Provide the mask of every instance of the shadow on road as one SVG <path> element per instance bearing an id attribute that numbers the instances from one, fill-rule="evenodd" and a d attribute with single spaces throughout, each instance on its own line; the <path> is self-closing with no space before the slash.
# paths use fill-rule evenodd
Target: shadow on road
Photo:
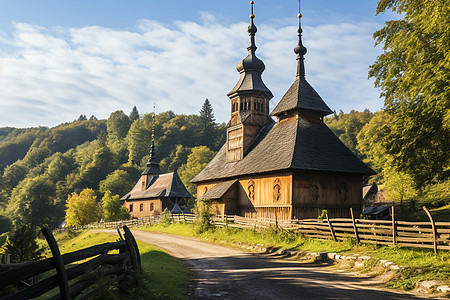
<path id="1" fill-rule="evenodd" d="M 192 259 L 186 260 L 193 265 L 198 277 L 199 285 L 196 296 L 201 299 L 338 299 L 425 299 L 409 294 L 401 294 L 393 292 L 373 289 L 374 279 L 353 276 L 349 274 L 331 272 L 322 267 L 317 267 L 317 264 L 306 264 L 253 255 L 241 255 L 241 256 Z"/>

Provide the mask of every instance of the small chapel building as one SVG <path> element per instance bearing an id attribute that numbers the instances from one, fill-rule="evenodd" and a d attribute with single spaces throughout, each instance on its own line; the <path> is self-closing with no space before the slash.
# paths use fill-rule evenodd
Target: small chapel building
<path id="1" fill-rule="evenodd" d="M 150 157 L 146 165 L 147 168 L 143 171 L 140 178 L 131 191 L 121 198 L 124 202 L 124 206 L 129 210 L 131 218 L 139 218 L 156 215 L 160 215 L 166 208 L 173 213 L 191 213 L 186 204 L 185 200 L 189 198 L 194 198 L 188 191 L 179 177 L 176 172 L 162 174 L 159 167 L 159 163 L 156 162 L 154 141 L 152 138 Z"/>
<path id="2" fill-rule="evenodd" d="M 264 64 L 256 55 L 255 34 L 257 30 L 253 20 L 253 2 L 248 31 L 250 38 L 247 57 L 236 65 L 240 76 L 238 84 L 227 94 L 231 101 L 231 115 L 227 127 L 227 138 L 226 142 L 209 164 L 191 181 L 197 185 L 197 196 L 199 201 L 207 199 L 212 200 L 214 209 L 217 214 L 236 214 L 244 217 L 290 219 L 317 218 L 325 208 L 331 217 L 349 217 L 351 207 L 357 217 L 361 213 L 362 190 L 363 179 L 376 173 L 351 152 L 324 123 L 323 118 L 333 112 L 305 78 L 304 57 L 306 50 L 302 43 L 301 14 L 299 16 L 298 44 L 294 51 L 297 55 L 297 74 L 294 82 L 273 110 L 269 113 L 269 102 L 273 96 L 271 92 L 264 83 L 261 76 L 265 68 Z"/>

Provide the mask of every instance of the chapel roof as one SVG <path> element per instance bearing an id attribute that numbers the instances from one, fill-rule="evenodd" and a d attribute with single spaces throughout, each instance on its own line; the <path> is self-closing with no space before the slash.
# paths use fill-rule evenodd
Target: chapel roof
<path id="1" fill-rule="evenodd" d="M 188 198 L 194 198 L 187 190 L 181 180 L 175 172 L 170 173 L 153 175 L 148 181 L 149 183 L 144 191 L 141 187 L 141 180 L 138 181 L 131 191 L 121 198 L 121 200 L 128 200 L 147 199 L 165 197 Z M 149 175 L 142 175 L 145 176 L 151 176 Z"/>
<path id="2" fill-rule="evenodd" d="M 213 199 L 211 200 L 217 199 L 221 199 L 224 195 L 238 180 L 236 179 L 234 180 L 230 180 L 222 182 L 219 183 L 215 185 L 209 190 L 204 194 L 197 199 L 198 200 Z"/>
<path id="3" fill-rule="evenodd" d="M 298 38 L 298 45 L 294 49 L 294 51 L 297 55 L 297 71 L 296 78 L 294 82 L 271 113 L 272 116 L 276 116 L 291 110 L 296 110 L 300 111 L 303 110 L 312 111 L 319 116 L 324 116 L 332 113 L 331 110 L 310 84 L 306 81 L 305 76 L 304 56 L 307 52 L 307 48 L 302 45 L 302 36 L 301 19 L 302 15 L 299 13 L 298 17 L 299 21 Z"/>
<path id="4" fill-rule="evenodd" d="M 226 153 L 226 143 L 211 161 L 191 182 L 198 182 L 232 178 L 244 175 L 256 174 L 284 170 L 303 170 L 326 171 L 372 175 L 376 173 L 353 154 L 323 122 L 301 118 L 290 118 L 277 123 L 272 122 L 261 129 L 242 160 L 233 162 L 227 162 Z"/>

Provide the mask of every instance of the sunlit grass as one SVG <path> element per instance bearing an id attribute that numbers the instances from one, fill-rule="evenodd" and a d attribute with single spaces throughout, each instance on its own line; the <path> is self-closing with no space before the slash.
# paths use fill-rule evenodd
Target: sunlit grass
<path id="1" fill-rule="evenodd" d="M 423 280 L 437 280 L 450 285 L 450 251 L 442 251 L 437 255 L 430 249 L 405 248 L 386 246 L 380 246 L 369 244 L 357 244 L 353 238 L 349 238 L 343 241 L 324 240 L 308 238 L 300 234 L 277 230 L 273 228 L 261 231 L 256 231 L 244 229 L 230 228 L 216 228 L 196 235 L 194 226 L 191 224 L 186 224 L 178 223 L 167 226 L 159 225 L 148 226 L 140 228 L 139 230 L 160 232 L 198 238 L 205 241 L 218 244 L 226 244 L 230 246 L 239 245 L 236 243 L 255 244 L 261 244 L 265 247 L 281 248 L 295 251 L 316 252 L 332 252 L 342 254 L 353 254 L 368 255 L 372 257 L 372 261 L 378 261 L 383 259 L 391 261 L 396 264 L 405 268 L 398 272 L 388 284 L 389 287 L 407 289 L 414 288 L 416 283 Z"/>
<path id="2" fill-rule="evenodd" d="M 171 256 L 158 247 L 145 243 L 137 241 L 138 247 L 141 255 L 142 271 L 139 284 L 130 286 L 130 295 L 127 295 L 119 293 L 115 284 L 105 287 L 105 291 L 100 293 L 97 299 L 188 299 L 187 292 L 191 274 L 188 266 L 181 260 Z M 75 232 L 66 232 L 54 235 L 62 254 L 82 249 L 99 244 L 117 241 L 117 236 L 111 234 L 87 231 L 79 231 Z M 45 253 L 46 256 L 52 256 L 48 248 Z"/>

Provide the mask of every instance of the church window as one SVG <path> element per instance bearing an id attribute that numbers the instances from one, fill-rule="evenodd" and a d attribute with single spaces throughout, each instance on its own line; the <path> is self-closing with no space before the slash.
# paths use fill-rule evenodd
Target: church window
<path id="1" fill-rule="evenodd" d="M 150 205 L 150 210 L 153 211 L 154 209 L 154 205 L 152 202 Z"/>
<path id="2" fill-rule="evenodd" d="M 310 185 L 310 196 L 313 202 L 316 203 L 318 201 L 319 197 L 319 184 L 315 179 Z"/>
<path id="3" fill-rule="evenodd" d="M 278 178 L 274 180 L 273 195 L 273 201 L 276 202 L 280 200 L 281 196 L 281 183 L 279 179 Z"/>
<path id="4" fill-rule="evenodd" d="M 140 211 L 141 213 L 144 209 L 144 206 L 141 202 L 140 207 Z"/>
<path id="5" fill-rule="evenodd" d="M 346 202 L 348 197 L 348 187 L 346 183 L 341 183 L 338 188 L 338 192 L 339 202 Z"/>
<path id="6" fill-rule="evenodd" d="M 244 110 L 244 106 L 243 108 L 244 103 L 242 101 L 240 104 L 240 109 L 241 111 Z"/>
<path id="7" fill-rule="evenodd" d="M 145 190 L 146 186 L 145 185 L 145 180 L 142 180 L 142 190 Z"/>
<path id="8" fill-rule="evenodd" d="M 133 210 L 133 204 L 130 204 L 129 209 L 130 212 L 134 211 Z"/>
<path id="9" fill-rule="evenodd" d="M 248 196 L 250 200 L 254 201 L 255 199 L 255 184 L 253 180 L 250 180 L 248 183 Z"/>

